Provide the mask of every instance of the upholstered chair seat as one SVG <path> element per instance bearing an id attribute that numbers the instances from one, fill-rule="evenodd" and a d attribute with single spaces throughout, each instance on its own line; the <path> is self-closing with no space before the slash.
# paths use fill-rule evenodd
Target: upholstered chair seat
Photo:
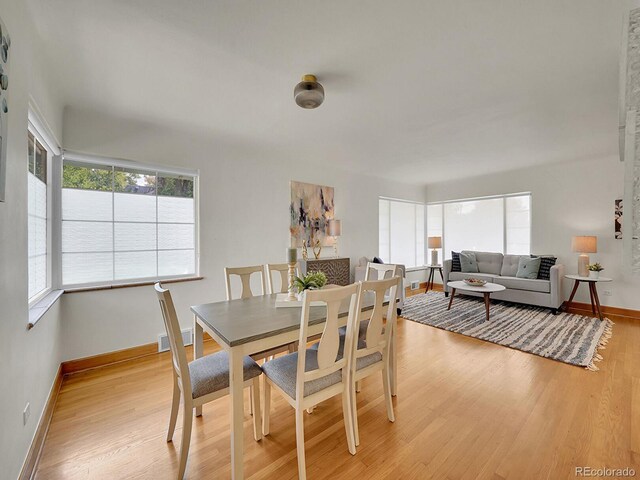
<path id="1" fill-rule="evenodd" d="M 222 351 L 216 353 L 204 356 L 189 363 L 189 372 L 191 377 L 192 389 L 192 397 L 195 399 L 225 389 L 229 387 L 229 359 L 227 351 Z M 243 360 L 244 374 L 244 382 L 259 376 L 262 372 L 261 368 L 250 356 L 245 356 Z"/>

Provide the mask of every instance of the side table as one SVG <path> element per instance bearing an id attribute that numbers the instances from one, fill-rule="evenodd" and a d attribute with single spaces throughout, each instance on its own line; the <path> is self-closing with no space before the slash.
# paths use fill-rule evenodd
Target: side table
<path id="1" fill-rule="evenodd" d="M 435 273 L 436 269 L 439 273 L 444 286 L 444 280 L 442 268 L 442 265 L 427 265 L 428 270 L 429 268 L 429 272 L 425 293 L 427 293 L 430 289 L 433 290 L 433 283 L 435 275 Z"/>
<path id="2" fill-rule="evenodd" d="M 575 281 L 570 297 L 567 303 L 569 307 L 573 300 L 579 285 L 582 282 L 586 282 L 588 285 L 592 310 L 593 314 L 597 314 L 600 320 L 603 320 L 599 299 L 597 292 L 596 285 L 599 282 L 611 282 L 612 278 L 602 277 L 594 278 L 588 277 L 584 277 L 577 275 L 565 275 L 565 278 L 570 279 Z"/>

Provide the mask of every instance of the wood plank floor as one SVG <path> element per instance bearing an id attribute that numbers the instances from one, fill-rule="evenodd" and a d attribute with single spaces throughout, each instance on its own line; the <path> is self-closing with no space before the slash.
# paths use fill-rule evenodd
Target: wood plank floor
<path id="1" fill-rule="evenodd" d="M 399 382 L 395 424 L 387 422 L 380 379 L 367 379 L 358 397 L 361 443 L 356 456 L 348 454 L 339 396 L 321 405 L 310 415 L 305 415 L 307 477 L 315 479 L 359 478 L 364 479 L 554 479 L 575 478 L 575 466 L 621 468 L 630 466 L 640 473 L 640 323 L 618 318 L 598 373 L 400 319 L 398 332 Z M 175 479 L 181 430 L 179 417 L 174 443 L 165 443 L 172 389 L 169 356 L 162 353 L 65 377 L 36 475 L 36 479 Z M 297 477 L 294 412 L 275 392 L 272 400 L 271 434 L 260 442 L 253 441 L 249 414 L 245 422 L 245 470 L 247 478 L 284 480 Z M 229 423 L 228 397 L 204 406 L 204 416 L 195 420 L 187 474 L 191 479 L 230 478 Z M 212 352 L 216 344 L 207 341 L 205 351 Z"/>

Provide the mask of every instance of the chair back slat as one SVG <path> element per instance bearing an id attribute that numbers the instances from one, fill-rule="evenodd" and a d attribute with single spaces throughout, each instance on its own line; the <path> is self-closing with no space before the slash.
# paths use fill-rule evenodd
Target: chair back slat
<path id="1" fill-rule="evenodd" d="M 347 360 L 351 354 L 352 338 L 354 334 L 355 324 L 358 318 L 357 307 L 359 299 L 360 283 L 328 289 L 316 290 L 306 290 L 303 299 L 298 359 L 298 373 L 297 384 L 298 394 L 303 396 L 304 383 L 330 374 L 347 366 Z M 318 368 L 305 373 L 305 363 L 308 326 L 311 302 L 324 302 L 326 306 L 326 319 L 318 347 L 317 357 L 318 361 Z M 338 358 L 340 339 L 339 335 L 341 306 L 348 301 L 349 311 L 347 319 L 347 330 L 343 357 Z"/>
<path id="2" fill-rule="evenodd" d="M 225 267 L 225 276 L 227 300 L 232 300 L 231 281 L 231 276 L 234 275 L 239 276 L 241 281 L 241 299 L 249 298 L 255 296 L 251 289 L 251 275 L 255 273 L 260 273 L 260 285 L 261 291 L 260 295 L 265 295 L 265 282 L 264 265 L 256 265 L 258 266 L 240 267 Z"/>
<path id="3" fill-rule="evenodd" d="M 190 378 L 188 371 L 188 363 L 179 323 L 170 291 L 163 288 L 159 282 L 154 285 L 157 295 L 165 327 L 169 341 L 173 367 L 175 372 L 182 384 L 184 391 L 191 391 Z"/>
<path id="4" fill-rule="evenodd" d="M 289 267 L 287 263 L 282 263 L 280 264 L 266 264 L 267 272 L 267 276 L 268 290 L 270 294 L 277 293 L 288 293 L 288 269 Z M 280 290 L 278 291 L 275 290 L 274 277 L 274 272 L 279 272 L 281 279 Z M 298 275 L 298 269 L 296 264 L 296 275 Z"/>
<path id="5" fill-rule="evenodd" d="M 370 262 L 368 262 L 365 274 L 365 281 L 384 279 L 392 278 L 395 276 L 399 275 L 399 269 L 398 265 L 392 264 L 381 264 Z"/>
<path id="6" fill-rule="evenodd" d="M 365 349 L 356 350 L 356 358 L 361 357 L 377 351 L 383 353 L 389 346 L 391 333 L 395 327 L 397 316 L 396 302 L 392 300 L 397 298 L 397 292 L 400 282 L 400 277 L 396 276 L 389 279 L 366 281 L 362 283 L 361 296 L 360 302 L 363 302 L 363 297 L 368 293 L 374 293 L 374 305 L 371 317 L 368 323 L 365 336 Z M 386 318 L 386 326 L 383 325 L 383 318 Z M 388 306 L 384 305 L 384 301 L 388 301 Z M 357 338 L 354 342 L 357 349 Z"/>

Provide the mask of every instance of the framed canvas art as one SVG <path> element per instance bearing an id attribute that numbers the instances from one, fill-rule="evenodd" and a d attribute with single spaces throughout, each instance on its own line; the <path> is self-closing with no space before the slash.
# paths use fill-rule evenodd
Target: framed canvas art
<path id="1" fill-rule="evenodd" d="M 2 18 L 0 18 L 0 201 L 4 202 L 5 200 L 7 149 L 7 121 L 9 110 L 8 94 L 9 90 L 9 63 L 11 40 Z"/>
<path id="2" fill-rule="evenodd" d="M 327 235 L 327 225 L 329 220 L 334 218 L 334 188 L 330 187 L 294 181 L 291 181 L 290 226 L 290 233 L 292 240 L 292 246 L 300 247 L 304 244 L 312 248 L 318 240 L 323 247 L 333 245 L 333 238 Z"/>
<path id="3" fill-rule="evenodd" d="M 622 234 L 623 212 L 623 201 L 624 200 L 620 199 L 615 200 L 614 223 L 615 235 L 615 239 L 622 239 Z"/>

